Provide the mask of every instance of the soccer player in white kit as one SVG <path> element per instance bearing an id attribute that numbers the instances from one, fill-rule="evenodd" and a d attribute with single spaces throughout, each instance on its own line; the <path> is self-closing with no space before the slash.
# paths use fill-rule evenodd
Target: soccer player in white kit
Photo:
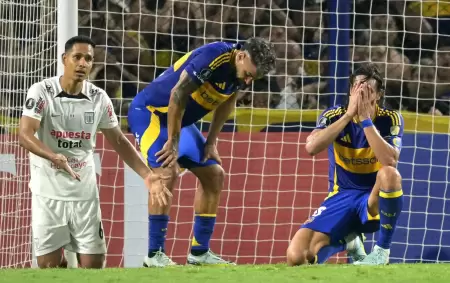
<path id="1" fill-rule="evenodd" d="M 32 233 L 39 268 L 64 267 L 62 248 L 77 253 L 79 265 L 85 268 L 103 268 L 106 249 L 93 156 L 97 131 L 101 130 L 105 137 L 125 163 L 144 179 L 153 200 L 165 205 L 172 195 L 163 184 L 164 176 L 153 174 L 132 145 L 121 131 L 110 99 L 103 89 L 97 87 L 85 80 L 92 68 L 95 44 L 89 37 L 77 36 L 67 40 L 62 58 L 64 65 L 64 74 L 60 77 L 53 77 L 32 85 L 28 92 L 23 110 L 23 115 L 20 121 L 19 138 L 20 145 L 30 152 L 30 187 L 32 194 Z"/>

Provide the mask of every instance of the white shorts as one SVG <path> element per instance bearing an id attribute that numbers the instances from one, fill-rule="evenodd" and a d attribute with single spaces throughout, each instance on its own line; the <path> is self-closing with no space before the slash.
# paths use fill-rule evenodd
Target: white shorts
<path id="1" fill-rule="evenodd" d="M 32 228 L 34 248 L 36 256 L 40 256 L 45 255 L 61 248 L 77 253 L 84 254 L 106 254 L 106 245 L 104 237 L 104 233 L 101 221 L 101 213 L 99 199 L 95 199 L 86 201 L 69 201 L 55 200 L 32 194 Z"/>

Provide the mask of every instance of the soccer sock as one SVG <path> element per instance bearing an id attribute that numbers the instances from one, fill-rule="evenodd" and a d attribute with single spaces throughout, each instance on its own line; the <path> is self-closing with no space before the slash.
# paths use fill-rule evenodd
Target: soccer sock
<path id="1" fill-rule="evenodd" d="M 149 218 L 149 234 L 148 257 L 150 258 L 154 256 L 156 252 L 160 250 L 164 253 L 164 246 L 167 230 L 169 219 L 169 215 L 149 215 L 148 220 Z"/>
<path id="2" fill-rule="evenodd" d="M 200 255 L 206 253 L 209 249 L 209 243 L 213 232 L 216 219 L 216 214 L 196 214 L 194 222 L 194 235 L 192 240 L 191 251 L 192 255 Z"/>
<path id="3" fill-rule="evenodd" d="M 376 245 L 384 249 L 390 249 L 392 238 L 394 233 L 398 218 L 401 212 L 403 204 L 403 194 L 402 190 L 395 191 L 391 192 L 385 192 L 380 190 L 379 196 L 380 226 L 380 230 L 379 237 Z"/>
<path id="4" fill-rule="evenodd" d="M 326 262 L 330 257 L 338 253 L 346 250 L 346 245 L 344 244 L 340 244 L 342 245 L 328 245 L 321 248 L 315 258 L 315 261 L 310 263 L 313 264 L 322 264 Z"/>

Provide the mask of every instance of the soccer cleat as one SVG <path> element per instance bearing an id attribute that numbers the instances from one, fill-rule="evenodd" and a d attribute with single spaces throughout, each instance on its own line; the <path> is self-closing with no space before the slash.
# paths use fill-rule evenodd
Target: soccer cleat
<path id="1" fill-rule="evenodd" d="M 362 234 L 358 234 L 352 233 L 345 238 L 346 244 L 347 255 L 352 258 L 353 262 L 355 262 L 363 260 L 367 255 L 367 254 L 364 247 L 363 240 L 363 236 Z"/>
<path id="2" fill-rule="evenodd" d="M 235 263 L 228 261 L 225 260 L 220 257 L 212 252 L 213 251 L 209 250 L 207 252 L 201 255 L 197 256 L 195 256 L 191 254 L 189 254 L 187 260 L 187 264 L 194 265 L 214 265 L 219 264 L 236 265 Z"/>
<path id="3" fill-rule="evenodd" d="M 388 249 L 384 249 L 376 245 L 375 246 L 373 250 L 373 251 L 362 260 L 358 261 L 353 264 L 358 265 L 387 265 L 389 262 L 389 258 L 390 250 Z"/>
<path id="4" fill-rule="evenodd" d="M 145 257 L 143 265 L 145 267 L 160 267 L 173 266 L 177 264 L 171 260 L 166 254 L 161 251 L 157 251 L 154 256 L 150 258 L 147 256 Z"/>

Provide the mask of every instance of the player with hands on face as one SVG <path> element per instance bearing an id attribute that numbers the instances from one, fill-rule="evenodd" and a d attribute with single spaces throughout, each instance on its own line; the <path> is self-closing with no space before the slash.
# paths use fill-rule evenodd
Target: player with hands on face
<path id="1" fill-rule="evenodd" d="M 404 125 L 402 116 L 397 112 L 383 107 L 384 91 L 383 80 L 377 68 L 371 64 L 365 64 L 350 76 L 351 87 L 347 105 L 330 107 L 321 114 L 316 128 L 307 139 L 305 150 L 313 156 L 328 148 L 329 166 L 329 195 L 320 206 L 300 228 L 293 238 L 287 252 L 287 261 L 290 266 L 312 263 L 323 263 L 334 254 L 346 250 L 357 265 L 382 265 L 388 263 L 392 239 L 403 202 L 403 195 L 400 175 L 396 168 L 400 152 Z M 372 253 L 366 255 L 362 242 L 362 233 L 372 233 L 380 230 L 378 239 Z"/>

